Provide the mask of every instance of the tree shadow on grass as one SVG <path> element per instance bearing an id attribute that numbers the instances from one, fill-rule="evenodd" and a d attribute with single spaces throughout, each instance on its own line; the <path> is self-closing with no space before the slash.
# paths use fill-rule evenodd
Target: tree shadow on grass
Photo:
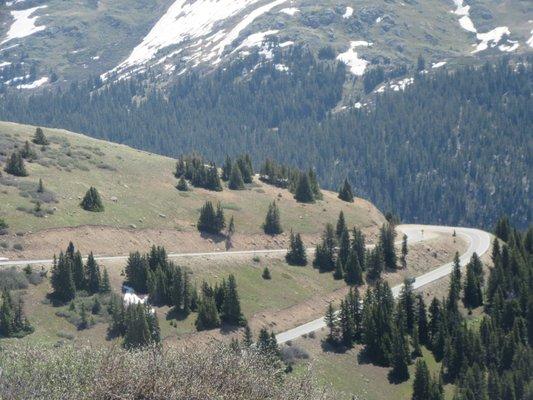
<path id="1" fill-rule="evenodd" d="M 201 239 L 210 240 L 217 244 L 219 244 L 226 241 L 227 239 L 226 235 L 222 234 L 215 234 L 204 232 L 200 232 Z"/>
<path id="2" fill-rule="evenodd" d="M 176 307 L 172 307 L 166 314 L 166 320 L 172 320 L 176 319 L 178 321 L 182 321 L 186 319 L 190 314 L 191 313 L 186 313 L 182 310 L 176 309 Z"/>

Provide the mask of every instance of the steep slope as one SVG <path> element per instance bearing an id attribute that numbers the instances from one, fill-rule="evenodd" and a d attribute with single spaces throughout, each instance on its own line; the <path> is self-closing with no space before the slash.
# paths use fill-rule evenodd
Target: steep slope
<path id="1" fill-rule="evenodd" d="M 79 246 L 85 251 L 95 250 L 104 254 L 126 254 L 137 247 L 145 248 L 151 243 L 162 244 L 175 251 L 210 250 L 224 249 L 224 243 L 217 238 L 201 237 L 196 228 L 200 208 L 208 200 L 221 203 L 227 217 L 234 216 L 236 228 L 234 248 L 278 248 L 285 245 L 290 229 L 300 232 L 309 240 L 317 240 L 327 222 L 334 222 L 342 209 L 348 221 L 372 234 L 384 220 L 380 212 L 368 202 L 361 199 L 352 204 L 340 201 L 333 192 L 324 192 L 324 201 L 306 205 L 297 203 L 289 192 L 256 181 L 245 190 L 214 192 L 196 188 L 183 194 L 175 188 L 177 180 L 173 175 L 176 162 L 172 159 L 60 130 L 44 129 L 52 144 L 43 150 L 36 146 L 31 146 L 36 155 L 34 161 L 26 164 L 29 177 L 17 178 L 4 172 L 0 178 L 0 216 L 10 225 L 9 234 L 0 238 L 5 245 L 2 252 L 11 258 L 25 255 L 50 256 L 51 249 L 57 252 L 75 237 Z M 25 140 L 30 140 L 36 128 L 3 122 L 0 125 L 0 160 L 3 168 L 7 156 L 14 150 L 22 148 Z M 270 203 L 277 198 L 285 234 L 275 238 L 262 234 L 262 225 Z M 78 204 L 90 186 L 95 186 L 103 198 L 105 213 L 93 213 L 82 210 Z M 44 193 L 37 192 L 39 179 L 43 179 Z M 12 247 L 22 243 L 22 252 Z M 36 211 L 36 203 L 40 203 L 41 211 Z"/>
<path id="2" fill-rule="evenodd" d="M 316 53 L 328 45 L 332 48 L 331 57 L 337 57 L 348 65 L 360 65 L 350 70 L 356 75 L 362 75 L 367 65 L 381 65 L 389 69 L 412 64 L 420 53 L 433 63 L 449 61 L 462 57 L 482 57 L 492 52 L 517 53 L 530 51 L 533 10 L 528 1 L 509 0 L 499 3 L 483 0 L 467 2 L 462 0 L 447 1 L 431 0 L 420 2 L 349 0 L 343 2 L 307 0 L 160 0 L 156 2 L 95 0 L 68 2 L 57 0 L 24 0 L 6 3 L 0 35 L 0 56 L 1 80 L 6 86 L 30 89 L 61 79 L 76 80 L 99 74 L 105 79 L 123 78 L 149 70 L 157 71 L 157 81 L 165 82 L 191 70 L 211 70 L 237 58 L 248 58 L 251 52 L 260 52 L 263 59 L 271 59 L 271 48 L 285 49 L 295 45 L 304 45 Z M 354 54 L 351 44 L 355 41 L 365 41 L 369 45 Z"/>

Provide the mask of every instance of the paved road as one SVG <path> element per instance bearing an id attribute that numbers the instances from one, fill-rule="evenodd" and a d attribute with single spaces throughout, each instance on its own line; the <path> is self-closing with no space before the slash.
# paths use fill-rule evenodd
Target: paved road
<path id="1" fill-rule="evenodd" d="M 468 228 L 421 225 L 401 225 L 396 228 L 408 236 L 408 243 L 412 243 L 422 241 L 434 236 L 438 233 L 447 233 L 452 235 L 455 231 L 457 235 L 467 240 L 469 246 L 465 253 L 460 256 L 460 262 L 461 266 L 465 266 L 468 262 L 475 251 L 480 257 L 489 250 L 491 242 L 490 235 L 486 232 L 480 230 Z M 276 336 L 278 343 L 284 343 L 310 333 L 321 329 L 326 326 L 324 318 L 319 318 L 287 331 L 281 333 Z M 448 263 L 416 278 L 413 287 L 417 289 L 446 276 L 452 272 L 453 263 Z M 393 296 L 397 297 L 402 289 L 403 285 L 399 285 L 392 288 Z"/>

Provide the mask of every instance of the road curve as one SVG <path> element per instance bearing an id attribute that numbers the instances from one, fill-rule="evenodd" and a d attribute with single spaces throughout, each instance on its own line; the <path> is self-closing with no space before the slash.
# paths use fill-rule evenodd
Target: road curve
<path id="1" fill-rule="evenodd" d="M 491 242 L 491 237 L 487 232 L 471 228 L 451 227 L 424 225 L 399 225 L 397 230 L 407 235 L 409 243 L 419 242 L 433 237 L 438 233 L 448 233 L 451 235 L 455 232 L 457 236 L 460 236 L 467 240 L 469 246 L 465 253 L 460 256 L 460 265 L 465 267 L 474 252 L 481 256 L 489 250 Z M 321 329 L 326 326 L 324 318 L 319 318 L 289 330 L 276 335 L 277 343 L 284 343 L 310 333 Z M 417 277 L 413 284 L 414 289 L 417 289 L 444 277 L 450 274 L 454 264 L 450 262 L 439 267 L 427 273 Z M 398 296 L 404 284 L 392 287 L 394 298 Z"/>

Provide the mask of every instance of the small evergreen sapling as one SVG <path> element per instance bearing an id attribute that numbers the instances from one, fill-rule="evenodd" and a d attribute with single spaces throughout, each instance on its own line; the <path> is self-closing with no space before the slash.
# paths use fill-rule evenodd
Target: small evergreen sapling
<path id="1" fill-rule="evenodd" d="M 42 129 L 43 128 L 37 127 L 36 130 L 32 140 L 33 143 L 38 145 L 45 146 L 49 144 L 49 143 Z"/>
<path id="2" fill-rule="evenodd" d="M 262 278 L 265 280 L 271 280 L 271 274 L 268 268 L 269 267 L 265 267 L 262 274 Z"/>
<path id="3" fill-rule="evenodd" d="M 343 184 L 339 190 L 338 197 L 340 199 L 346 202 L 354 202 L 354 197 L 352 189 L 347 179 L 346 178 Z"/>
<path id="4" fill-rule="evenodd" d="M 279 209 L 275 201 L 270 204 L 265 220 L 263 227 L 265 234 L 272 235 L 277 235 L 283 232 L 280 221 L 280 216 Z"/>
<path id="5" fill-rule="evenodd" d="M 290 241 L 290 246 L 288 251 L 286 255 L 286 260 L 289 265 L 302 266 L 307 265 L 307 257 L 305 248 L 300 234 L 298 233 L 295 235 L 291 230 Z"/>
<path id="6" fill-rule="evenodd" d="M 104 212 L 104 206 L 101 198 L 96 188 L 91 187 L 86 193 L 80 205 L 84 210 L 91 212 Z"/>
<path id="7" fill-rule="evenodd" d="M 188 185 L 187 182 L 183 176 L 181 176 L 176 187 L 179 191 L 185 192 L 190 190 Z"/>
<path id="8" fill-rule="evenodd" d="M 23 158 L 19 152 L 13 152 L 7 160 L 4 170 L 8 173 L 15 176 L 23 177 L 28 176 L 28 172 L 27 172 Z"/>

